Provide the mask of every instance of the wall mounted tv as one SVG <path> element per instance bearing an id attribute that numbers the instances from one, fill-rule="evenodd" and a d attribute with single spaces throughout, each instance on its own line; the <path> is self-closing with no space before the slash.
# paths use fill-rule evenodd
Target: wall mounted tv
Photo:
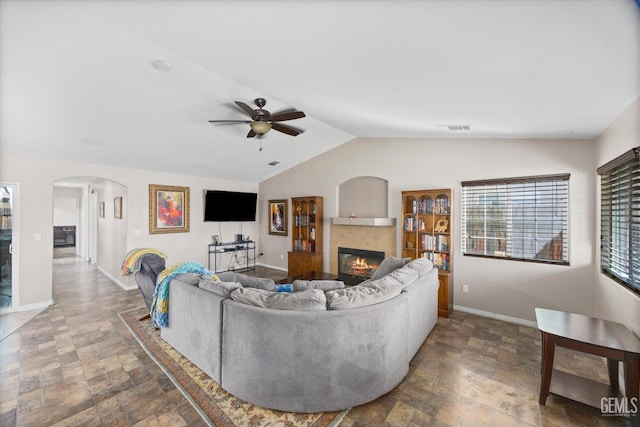
<path id="1" fill-rule="evenodd" d="M 237 192 L 217 190 L 206 190 L 205 197 L 205 203 L 204 222 L 211 222 L 250 221 L 255 221 L 256 213 L 257 193 Z"/>

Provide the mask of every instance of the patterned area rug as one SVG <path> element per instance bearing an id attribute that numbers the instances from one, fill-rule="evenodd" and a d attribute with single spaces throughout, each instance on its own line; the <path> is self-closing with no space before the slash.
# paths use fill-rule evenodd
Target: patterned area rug
<path id="1" fill-rule="evenodd" d="M 146 309 L 142 308 L 118 314 L 124 323 L 148 354 L 164 371 L 200 414 L 209 425 L 217 426 L 293 426 L 331 427 L 338 426 L 348 411 L 303 414 L 271 410 L 250 404 L 228 393 L 217 383 L 183 356 L 171 346 L 161 339 L 159 330 L 154 328 L 150 319 L 138 320 L 146 314 Z"/>

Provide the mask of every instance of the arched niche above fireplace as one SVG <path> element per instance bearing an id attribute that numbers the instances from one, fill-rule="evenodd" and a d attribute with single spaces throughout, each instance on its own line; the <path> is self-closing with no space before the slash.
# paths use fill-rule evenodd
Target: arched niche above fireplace
<path id="1" fill-rule="evenodd" d="M 347 180 L 338 186 L 338 216 L 331 219 L 333 224 L 348 225 L 389 226 L 395 226 L 395 218 L 388 218 L 388 181 L 382 178 L 371 176 L 361 176 Z"/>

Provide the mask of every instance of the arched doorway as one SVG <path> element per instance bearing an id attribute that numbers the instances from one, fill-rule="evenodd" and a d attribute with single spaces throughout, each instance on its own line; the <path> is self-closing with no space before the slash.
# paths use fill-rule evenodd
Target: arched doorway
<path id="1" fill-rule="evenodd" d="M 54 182 L 53 187 L 54 245 L 54 263 L 57 256 L 79 256 L 96 265 L 101 271 L 109 276 L 118 276 L 120 257 L 126 252 L 127 228 L 127 187 L 114 181 L 99 177 L 69 177 Z M 57 229 L 59 233 L 58 239 L 55 238 Z M 66 234 L 59 234 L 62 229 Z M 63 250 L 58 250 L 56 243 Z"/>

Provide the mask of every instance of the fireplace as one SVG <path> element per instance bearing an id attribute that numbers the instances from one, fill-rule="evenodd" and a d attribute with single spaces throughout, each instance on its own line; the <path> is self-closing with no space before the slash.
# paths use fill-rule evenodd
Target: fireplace
<path id="1" fill-rule="evenodd" d="M 339 279 L 350 285 L 355 285 L 371 277 L 380 264 L 384 259 L 384 252 L 350 248 L 338 247 L 338 273 Z"/>

